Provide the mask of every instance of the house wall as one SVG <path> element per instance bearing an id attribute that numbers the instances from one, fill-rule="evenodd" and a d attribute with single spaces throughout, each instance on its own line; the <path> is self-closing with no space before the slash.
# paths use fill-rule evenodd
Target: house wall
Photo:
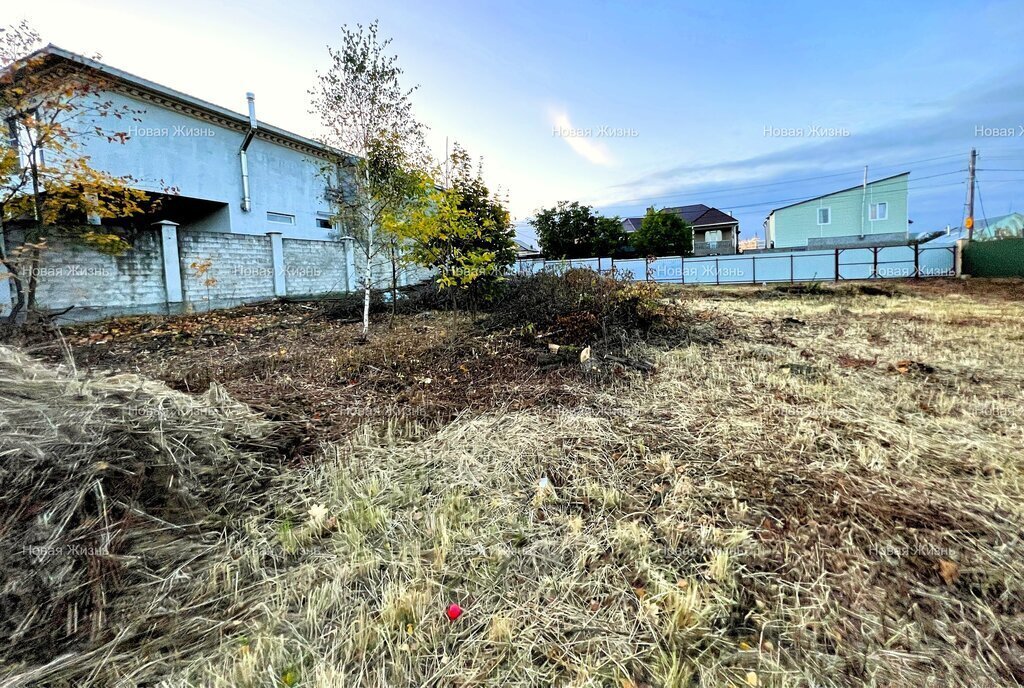
<path id="1" fill-rule="evenodd" d="M 252 210 L 247 212 L 241 209 L 243 193 L 239 151 L 246 127 L 220 124 L 116 91 L 105 91 L 100 97 L 110 100 L 115 108 L 125 106 L 137 111 L 138 121 L 118 120 L 112 125 L 110 117 L 83 122 L 83 129 L 94 123 L 108 130 L 126 131 L 129 137 L 122 145 L 100 137 L 86 137 L 81 153 L 90 156 L 93 167 L 118 175 L 129 175 L 138 180 L 138 188 L 160 193 L 170 188 L 183 196 L 227 203 L 227 211 L 217 214 L 204 229 L 262 235 L 269 231 L 281 231 L 284 237 L 328 239 L 331 231 L 316 227 L 317 213 L 331 213 L 330 204 L 325 200 L 326 181 L 321 175 L 321 160 L 307 153 L 256 135 L 247 152 Z M 267 211 L 295 215 L 295 226 L 267 222 Z"/>
<path id="2" fill-rule="evenodd" d="M 866 193 L 860 188 L 834 194 L 777 210 L 770 216 L 768 230 L 769 240 L 774 239 L 776 248 L 808 246 L 810 238 L 820 240 L 812 243 L 820 246 L 830 243 L 822 240 L 864 235 L 878 239 L 883 235 L 906 236 L 908 225 L 908 175 L 902 175 L 897 178 L 882 180 L 868 184 Z M 869 220 L 869 206 L 877 202 L 888 202 L 888 219 L 873 221 Z M 829 207 L 831 211 L 831 222 L 827 225 L 818 225 L 818 208 Z"/>

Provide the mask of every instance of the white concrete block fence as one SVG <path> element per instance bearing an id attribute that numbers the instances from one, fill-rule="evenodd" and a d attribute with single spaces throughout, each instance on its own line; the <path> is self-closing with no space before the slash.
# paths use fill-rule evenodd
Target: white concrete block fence
<path id="1" fill-rule="evenodd" d="M 354 252 L 350 242 L 285 238 L 275 230 L 262 235 L 182 230 L 176 222 L 164 220 L 138 236 L 128 252 L 116 257 L 53 238 L 42 253 L 38 271 L 37 304 L 40 309 L 56 313 L 70 308 L 61 320 L 93 320 L 112 316 L 149 313 L 168 314 L 215 309 L 285 297 L 309 297 L 326 296 L 355 290 L 357 276 Z M 0 277 L 0 315 L 9 315 L 14 299 L 14 289 L 8 278 Z"/>

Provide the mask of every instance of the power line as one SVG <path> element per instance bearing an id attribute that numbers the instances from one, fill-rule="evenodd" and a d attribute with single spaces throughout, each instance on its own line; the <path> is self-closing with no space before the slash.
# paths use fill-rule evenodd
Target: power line
<path id="1" fill-rule="evenodd" d="M 986 220 L 986 225 L 988 217 L 984 206 L 983 199 L 981 194 L 980 181 L 976 179 L 975 184 L 977 188 L 979 203 L 983 216 Z"/>
<path id="2" fill-rule="evenodd" d="M 851 175 L 860 172 L 862 168 L 845 172 L 782 180 L 777 182 L 721 188 L 708 191 L 685 192 L 625 199 L 608 205 L 620 206 L 665 199 L 682 199 L 688 197 L 706 197 L 753 189 L 792 184 L 807 181 L 813 181 Z M 961 154 L 953 154 L 912 161 L 894 163 L 879 166 L 874 169 L 888 169 L 905 167 L 940 160 L 945 160 L 961 156 Z M 729 205 L 729 208 L 741 207 Z"/>
<path id="3" fill-rule="evenodd" d="M 729 210 L 765 207 L 771 207 L 777 204 L 782 203 L 795 202 L 803 200 L 817 200 L 814 198 L 809 199 L 805 196 L 791 198 L 767 200 L 749 204 L 735 205 L 728 206 Z M 960 185 L 964 183 L 963 181 L 948 183 L 924 185 L 910 187 L 908 182 L 908 190 L 913 188 L 914 190 L 928 188 L 937 188 Z M 961 169 L 956 171 L 920 178 L 920 180 L 963 173 L 965 170 Z M 901 185 L 897 182 L 893 182 L 880 185 L 876 181 L 873 191 L 876 194 L 880 193 L 876 190 L 881 186 L 887 187 Z M 896 191 L 887 191 L 882 193 L 899 193 Z M 824 196 L 834 195 L 832 194 L 826 194 Z"/>

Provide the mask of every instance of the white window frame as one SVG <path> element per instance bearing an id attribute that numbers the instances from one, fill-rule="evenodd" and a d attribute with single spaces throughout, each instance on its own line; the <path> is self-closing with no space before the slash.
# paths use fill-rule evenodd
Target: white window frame
<path id="1" fill-rule="evenodd" d="M 831 224 L 831 206 L 820 206 L 816 209 L 817 215 L 817 224 L 820 226 L 826 226 Z M 821 222 L 821 211 L 823 210 L 827 211 L 828 217 L 828 222 Z"/>
<path id="2" fill-rule="evenodd" d="M 871 203 L 869 209 L 869 221 L 883 221 L 888 219 L 888 202 L 883 201 L 879 202 Z M 884 215 L 879 215 L 878 211 L 880 207 L 884 207 Z"/>
<path id="3" fill-rule="evenodd" d="M 334 225 L 332 217 L 330 215 L 323 213 L 317 213 L 315 218 L 315 222 L 317 229 L 334 229 Z M 328 223 L 328 227 L 320 227 L 320 221 L 324 221 Z"/>
<path id="4" fill-rule="evenodd" d="M 268 211 L 266 214 L 267 222 L 275 224 L 279 224 L 293 226 L 295 225 L 295 216 L 290 214 Z"/>

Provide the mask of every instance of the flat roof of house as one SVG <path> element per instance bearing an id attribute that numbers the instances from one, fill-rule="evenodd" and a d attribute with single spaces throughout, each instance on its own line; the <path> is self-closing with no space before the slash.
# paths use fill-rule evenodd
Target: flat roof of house
<path id="1" fill-rule="evenodd" d="M 195 109 L 248 128 L 249 120 L 248 114 L 243 114 L 162 85 L 52 44 L 48 45 L 19 60 L 18 64 L 42 57 L 51 57 L 64 60 L 84 66 L 141 90 L 185 104 Z M 331 151 L 338 152 L 318 141 L 275 126 L 257 119 L 258 129 L 264 132 L 306 147 L 327 152 Z M 9 69 L 15 65 L 5 65 L 4 70 Z"/>
<path id="2" fill-rule="evenodd" d="M 848 188 L 827 193 L 785 205 L 771 210 L 768 214 L 768 218 L 776 211 L 813 201 L 862 188 L 865 184 L 858 184 Z M 909 175 L 910 171 L 900 173 L 879 179 L 867 183 L 868 186 L 900 177 Z"/>

